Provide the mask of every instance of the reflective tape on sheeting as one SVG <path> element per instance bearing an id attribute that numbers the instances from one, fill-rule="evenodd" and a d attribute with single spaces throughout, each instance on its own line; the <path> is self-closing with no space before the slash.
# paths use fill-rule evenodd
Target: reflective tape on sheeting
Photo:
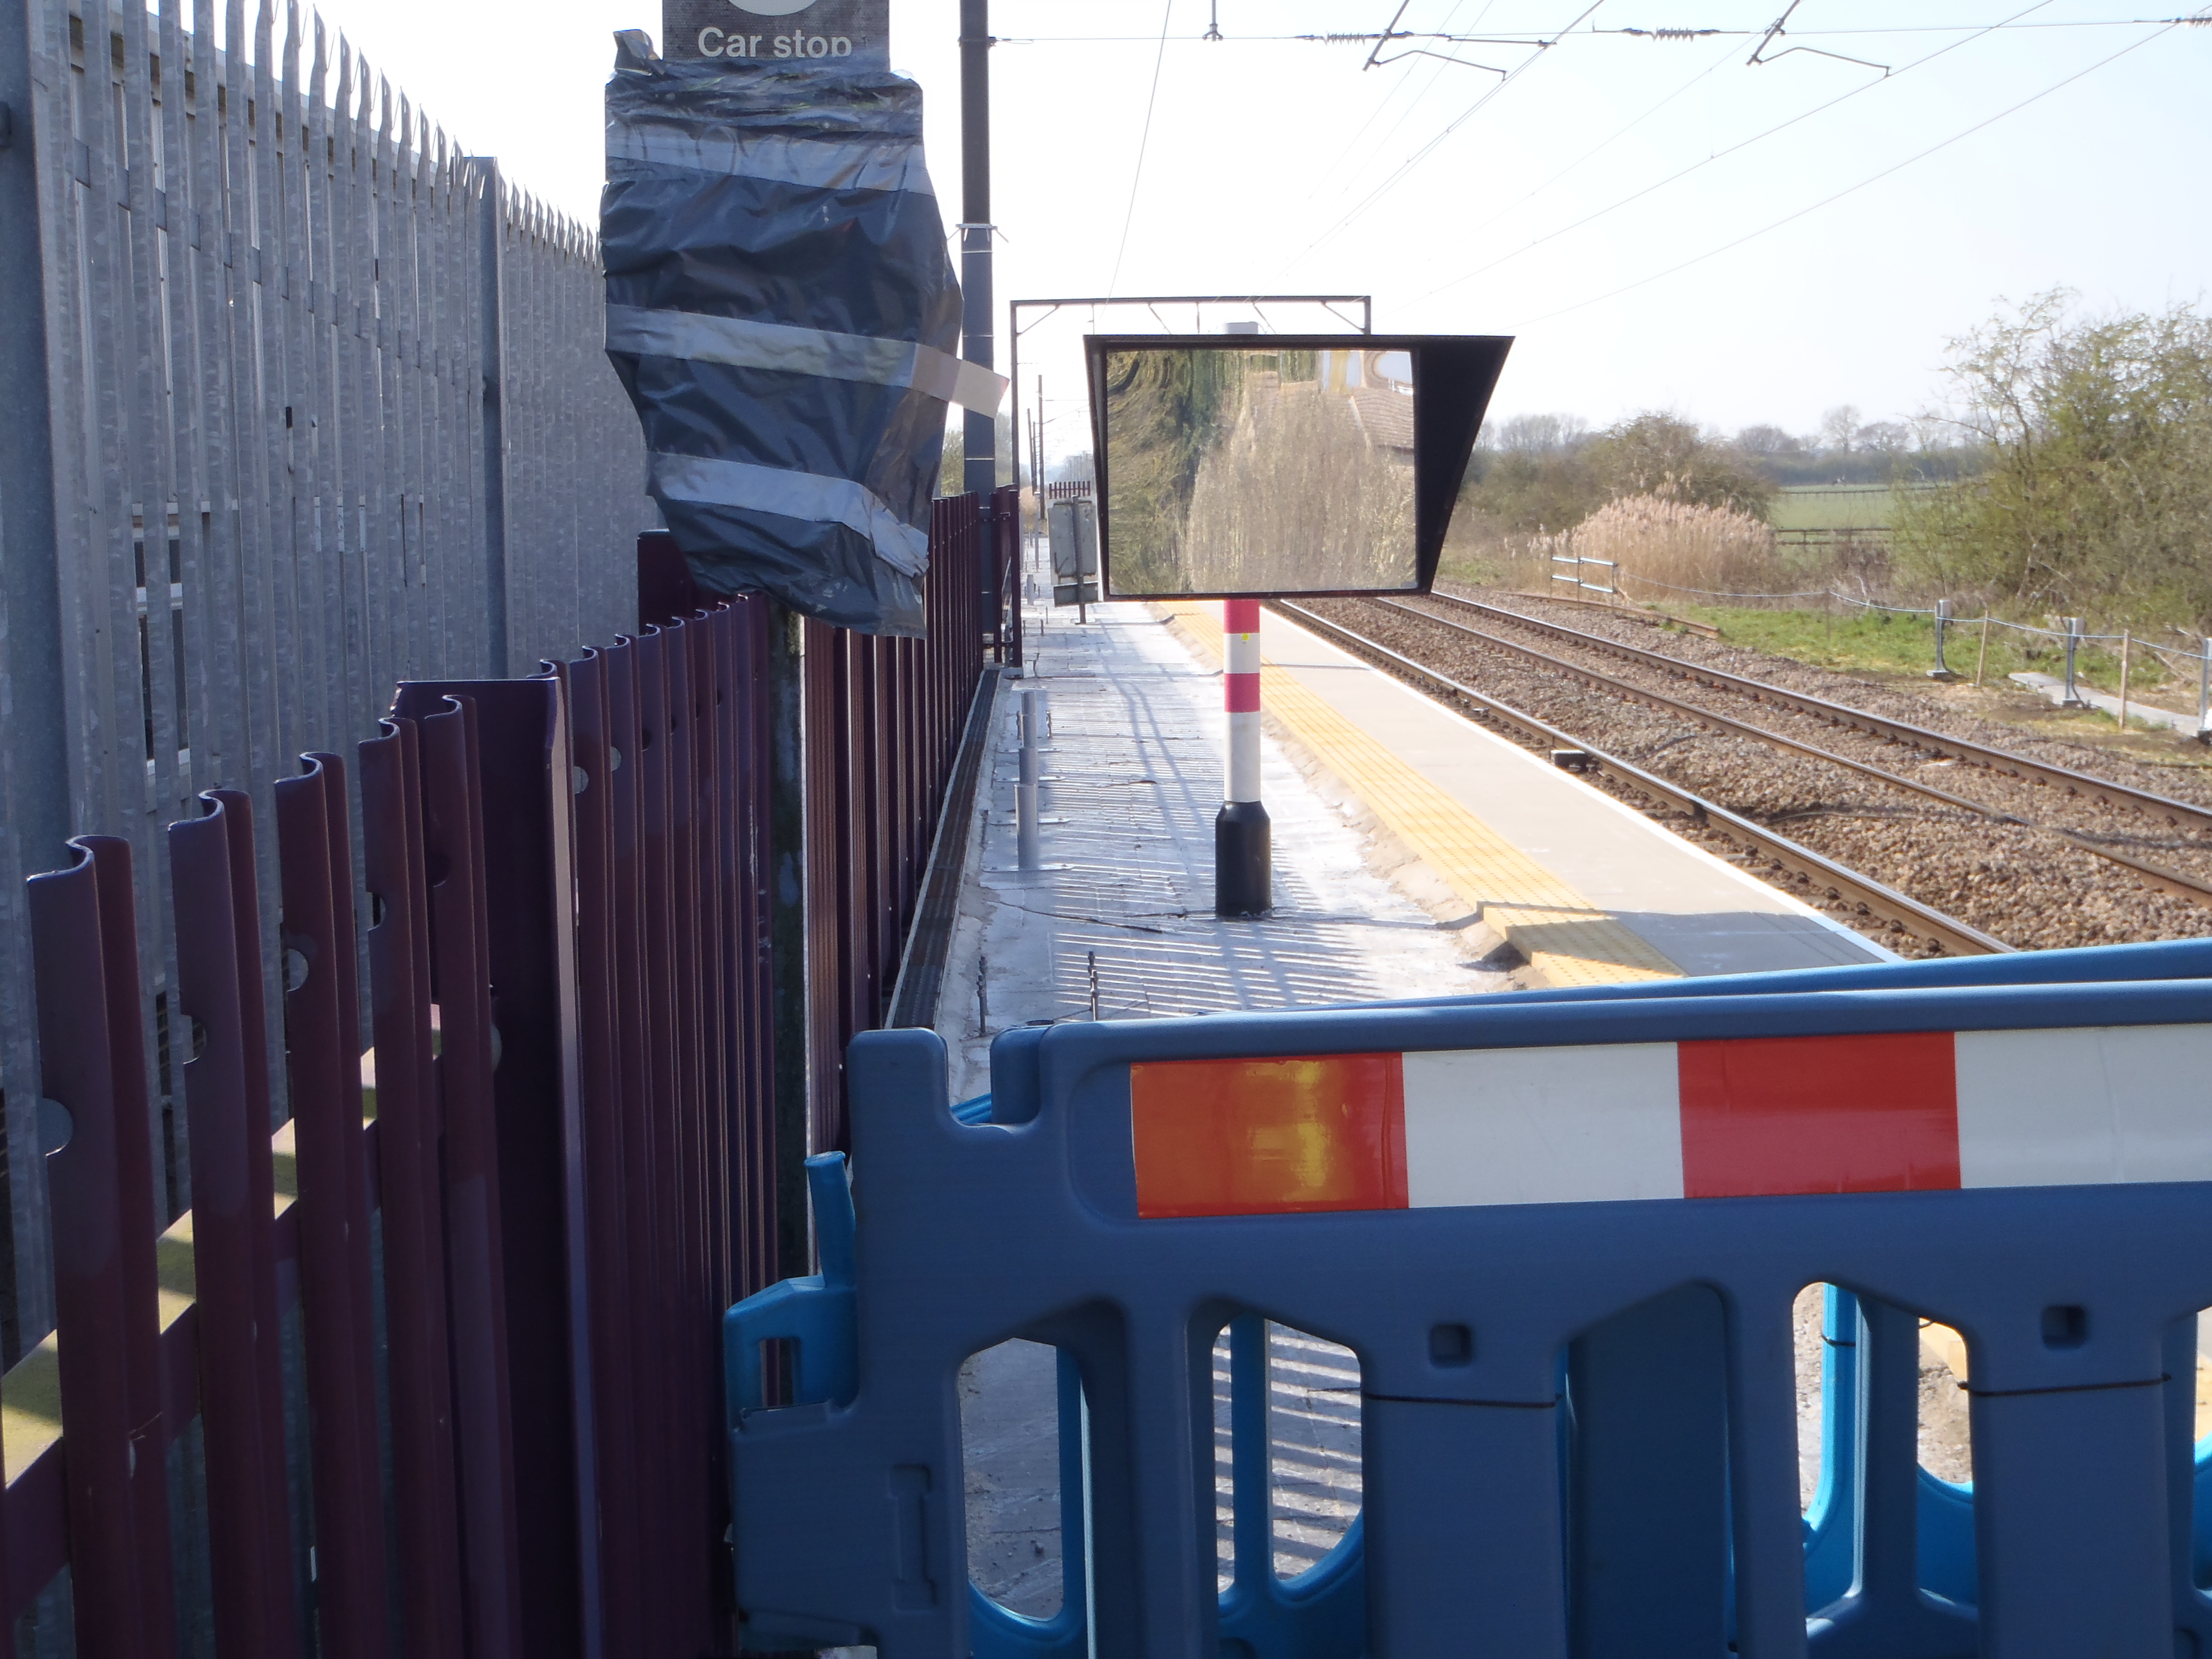
<path id="1" fill-rule="evenodd" d="M 927 532 L 907 526 L 867 487 L 852 480 L 738 462 L 656 452 L 649 456 L 650 488 L 675 499 L 741 508 L 817 523 L 839 522 L 870 540 L 880 557 L 906 575 L 918 577 L 927 569 L 928 543 Z"/>
<path id="2" fill-rule="evenodd" d="M 605 307 L 608 349 L 911 388 L 988 414 L 1003 400 L 1007 381 L 984 368 L 914 342 L 835 332 L 759 320 L 610 304 Z"/>
<path id="3" fill-rule="evenodd" d="M 1142 1218 L 2212 1180 L 2212 1025 L 2190 1025 L 1804 1036 L 1251 1060 L 1140 1062 L 1130 1066 L 1138 1212 Z"/>
<path id="4" fill-rule="evenodd" d="M 933 198 L 933 189 L 924 162 L 922 146 L 793 138 L 710 127 L 698 135 L 659 124 L 634 125 L 617 121 L 608 125 L 608 158 L 828 190 L 903 191 Z"/>

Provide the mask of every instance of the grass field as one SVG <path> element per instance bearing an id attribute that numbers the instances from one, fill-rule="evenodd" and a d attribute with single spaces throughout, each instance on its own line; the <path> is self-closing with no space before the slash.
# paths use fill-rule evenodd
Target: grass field
<path id="1" fill-rule="evenodd" d="M 1890 674 L 1924 674 L 1934 666 L 1934 624 L 1930 618 L 1865 611 L 1837 613 L 1818 611 L 1672 605 L 1669 611 L 1718 626 L 1725 641 L 1839 671 Z M 1945 657 L 1951 670 L 1971 681 L 1980 665 L 1985 683 L 2001 686 L 2014 671 L 2063 673 L 2063 652 L 2056 642 L 2000 627 L 1990 629 L 1985 662 L 1981 656 L 1981 628 L 1971 623 L 1950 629 Z M 2193 712 L 2197 689 L 2193 671 L 2173 669 L 2141 651 L 2131 660 L 2129 677 L 2131 694 L 2148 696 L 2166 707 Z M 2118 652 L 2087 645 L 2077 654 L 2076 679 L 2100 690 L 2117 692 L 2119 682 Z"/>
<path id="2" fill-rule="evenodd" d="M 1896 492 L 1888 485 L 1792 486 L 1778 490 L 1770 501 L 1768 520 L 1776 529 L 1785 532 L 1850 529 L 1886 529 L 1890 526 L 1896 508 Z"/>

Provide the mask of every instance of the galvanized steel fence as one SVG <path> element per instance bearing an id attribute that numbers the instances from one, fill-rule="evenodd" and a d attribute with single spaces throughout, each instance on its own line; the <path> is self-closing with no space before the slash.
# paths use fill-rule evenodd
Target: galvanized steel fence
<path id="1" fill-rule="evenodd" d="M 173 1015 L 179 975 L 160 830 L 208 789 L 240 787 L 266 824 L 287 757 L 370 736 L 396 680 L 520 674 L 635 626 L 633 537 L 650 519 L 638 426 L 601 349 L 602 283 L 594 237 L 507 184 L 493 161 L 465 156 L 320 21 L 229 0 L 219 50 L 213 0 L 162 0 L 157 10 L 103 0 L 8 0 L 0 11 L 0 1077 L 11 1148 L 37 1137 L 21 877 L 55 862 L 70 833 L 118 836 L 134 853 L 144 1054 L 157 1112 L 176 1122 Z M 14 1158 L 9 1176 L 25 1308 L 0 1310 L 10 1357 L 47 1316 L 36 1159 Z M 155 1185 L 164 1212 L 185 1202 L 195 1164 L 181 1131 L 156 1141 Z M 264 943 L 272 937 L 276 869 L 268 836 L 259 841 Z"/>

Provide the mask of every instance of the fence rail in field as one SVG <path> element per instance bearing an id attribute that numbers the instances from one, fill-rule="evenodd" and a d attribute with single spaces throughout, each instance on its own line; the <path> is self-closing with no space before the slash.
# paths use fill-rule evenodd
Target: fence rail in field
<path id="1" fill-rule="evenodd" d="M 650 520 L 636 422 L 600 347 L 604 293 L 595 239 L 456 148 L 319 19 L 230 0 L 220 27 L 212 0 L 27 0 L 0 11 L 0 98 L 14 137 L 0 152 L 0 1076 L 12 1149 L 37 1137 L 21 877 L 54 863 L 71 833 L 120 836 L 138 870 L 138 983 L 157 1121 L 155 1183 L 164 1215 L 188 1202 L 194 1163 L 179 1115 L 171 1030 L 179 969 L 160 830 L 210 788 L 242 787 L 265 826 L 286 757 L 372 736 L 395 680 L 521 674 L 635 626 L 633 538 Z M 37 1159 L 14 1158 L 9 1182 L 22 1310 L 0 1309 L 9 1354 L 47 1322 Z M 258 838 L 263 944 L 274 939 L 276 863 L 269 836 Z"/>

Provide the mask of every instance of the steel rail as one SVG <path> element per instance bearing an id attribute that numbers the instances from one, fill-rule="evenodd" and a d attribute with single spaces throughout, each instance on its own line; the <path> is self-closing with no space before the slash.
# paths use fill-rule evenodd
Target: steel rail
<path id="1" fill-rule="evenodd" d="M 1954 793 L 1650 690 L 1463 623 L 1385 598 L 1368 601 L 1425 623 L 1456 632 L 1526 659 L 1541 667 L 1634 702 L 1670 712 L 1689 720 L 1829 763 L 1996 822 L 2053 834 L 2092 854 L 2125 868 L 2148 884 L 2205 908 L 2212 908 L 2212 885 L 2175 870 L 2106 847 L 2081 831 L 2024 818 Z M 1603 641 L 1618 653 L 1667 663 L 1675 661 Z M 1596 638 L 1540 622 L 1535 625 L 1584 640 Z"/>
<path id="2" fill-rule="evenodd" d="M 1661 611 L 1640 610 L 1626 605 L 1565 593 L 1540 593 L 1516 592 L 1514 596 L 1540 603 L 1569 605 L 1604 611 L 1619 618 L 1656 628 L 1671 625 L 1709 638 L 1720 638 L 1721 630 L 1714 625 Z M 1425 597 L 1456 599 L 1458 596 L 1431 592 Z"/>
<path id="3" fill-rule="evenodd" d="M 1690 680 L 1784 706 L 1832 723 L 1930 751 L 1936 757 L 1960 759 L 2040 785 L 2049 785 L 2107 804 L 2160 816 L 2173 825 L 2212 830 L 2212 808 L 2178 800 L 1851 708 L 1821 698 L 1622 643 L 1505 608 L 1434 591 L 1425 598 L 1491 616 L 1595 651 L 1653 666 Z"/>
<path id="4" fill-rule="evenodd" d="M 1827 897 L 1850 904 L 1934 949 L 1957 955 L 2010 952 L 2014 947 L 1648 771 L 1590 747 L 1581 739 L 1292 603 L 1274 600 L 1273 607 L 1345 648 L 1380 659 L 1394 672 L 1471 705 L 1478 716 L 1506 726 L 1551 748 L 1575 749 L 1589 755 L 1591 769 L 1632 792 L 1672 806 L 1737 845 L 1749 859 L 1762 860 L 1806 880 Z"/>

